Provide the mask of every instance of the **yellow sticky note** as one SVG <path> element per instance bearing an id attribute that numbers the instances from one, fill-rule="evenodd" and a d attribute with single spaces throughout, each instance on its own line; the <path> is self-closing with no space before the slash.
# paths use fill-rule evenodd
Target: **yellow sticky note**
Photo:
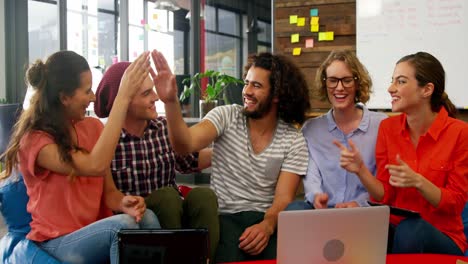
<path id="1" fill-rule="evenodd" d="M 291 43 L 295 43 L 299 42 L 299 34 L 295 33 L 297 34 L 292 34 L 291 37 Z"/>
<path id="2" fill-rule="evenodd" d="M 334 39 L 334 32 L 332 31 L 328 31 L 330 32 L 325 32 L 325 38 L 326 38 L 325 40 L 329 41 L 333 41 Z"/>
<path id="3" fill-rule="evenodd" d="M 299 56 L 301 53 L 301 49 L 299 46 L 298 48 L 294 48 L 293 51 L 293 56 Z"/>
<path id="4" fill-rule="evenodd" d="M 298 19 L 298 16 L 296 15 L 290 15 L 289 19 L 289 23 L 292 24 L 296 24 Z"/>
<path id="5" fill-rule="evenodd" d="M 325 41 L 326 39 L 326 34 L 325 33 L 327 32 L 319 32 L 318 39 L 318 41 Z"/>
<path id="6" fill-rule="evenodd" d="M 297 26 L 304 26 L 305 24 L 305 18 L 303 17 L 301 17 L 297 19 Z"/>
<path id="7" fill-rule="evenodd" d="M 156 14 L 153 14 L 153 19 L 156 20 L 158 19 L 158 14 L 154 13 Z"/>
<path id="8" fill-rule="evenodd" d="M 311 26 L 311 32 L 318 32 L 319 30 L 319 25 L 318 24 L 314 24 L 312 25 Z"/>
<path id="9" fill-rule="evenodd" d="M 318 24 L 319 24 L 319 17 L 311 17 L 310 23 L 311 25 Z"/>
<path id="10" fill-rule="evenodd" d="M 308 48 L 312 48 L 314 45 L 314 39 L 312 38 L 308 38 L 310 39 L 306 39 L 305 43 L 305 47 Z"/>

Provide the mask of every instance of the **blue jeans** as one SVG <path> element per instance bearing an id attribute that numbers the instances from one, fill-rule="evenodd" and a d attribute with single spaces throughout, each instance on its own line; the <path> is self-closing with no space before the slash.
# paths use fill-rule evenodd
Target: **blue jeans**
<path id="1" fill-rule="evenodd" d="M 303 210 L 307 210 L 314 209 L 314 207 L 307 201 L 294 201 L 289 204 L 288 205 L 285 209 L 285 211 Z"/>
<path id="2" fill-rule="evenodd" d="M 109 258 L 112 264 L 118 263 L 118 239 L 117 234 L 120 229 L 130 229 L 149 228 L 147 229 L 161 228 L 158 219 L 152 211 L 147 209 L 141 221 L 136 223 L 134 217 L 126 214 L 119 214 L 102 219 L 69 234 L 37 244 L 40 247 L 54 257 L 63 262 L 68 263 L 109 263 Z"/>
<path id="3" fill-rule="evenodd" d="M 453 240 L 441 232 L 429 223 L 421 218 L 407 218 L 399 223 L 395 228 L 394 232 L 394 236 L 392 249 L 392 253 L 429 253 L 440 254 L 463 255 L 461 250 Z"/>

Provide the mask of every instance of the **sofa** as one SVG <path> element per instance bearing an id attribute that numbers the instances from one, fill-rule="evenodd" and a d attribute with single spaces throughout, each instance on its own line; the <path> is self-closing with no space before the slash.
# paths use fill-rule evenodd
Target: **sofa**
<path id="1" fill-rule="evenodd" d="M 26 192 L 26 188 L 23 180 L 20 174 L 13 173 L 10 177 L 0 182 L 0 209 L 7 227 L 8 231 L 0 241 L 0 259 L 1 263 L 10 264 L 22 263 L 29 264 L 59 264 L 60 262 L 41 249 L 33 242 L 25 238 L 30 229 L 29 224 L 31 220 L 31 215 L 27 212 L 26 207 L 29 198 Z"/>

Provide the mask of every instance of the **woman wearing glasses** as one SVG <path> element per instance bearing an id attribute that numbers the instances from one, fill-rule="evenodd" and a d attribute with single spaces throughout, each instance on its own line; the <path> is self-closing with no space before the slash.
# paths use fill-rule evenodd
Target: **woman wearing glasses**
<path id="1" fill-rule="evenodd" d="M 339 160 L 339 151 L 333 144 L 334 139 L 346 145 L 351 138 L 363 151 L 363 161 L 375 174 L 375 145 L 379 124 L 387 116 L 382 113 L 371 112 L 363 104 L 368 101 L 371 90 L 372 82 L 366 70 L 352 51 L 333 51 L 319 68 L 316 75 L 315 84 L 319 96 L 322 101 L 328 100 L 332 107 L 327 114 L 307 121 L 304 125 L 302 130 L 308 145 L 309 153 L 309 164 L 307 174 L 303 181 L 305 192 L 305 202 L 292 202 L 286 210 L 317 209 L 332 207 L 341 208 L 367 206 L 368 194 L 364 187 L 354 173 L 351 173 L 340 167 Z"/>
<path id="2" fill-rule="evenodd" d="M 465 122 L 455 119 L 456 109 L 445 92 L 445 73 L 442 65 L 436 58 L 426 52 L 418 52 L 404 57 L 397 62 L 393 73 L 392 82 L 388 90 L 392 100 L 392 111 L 404 113 L 383 121 L 380 127 L 376 147 L 377 175 L 360 159 L 364 153 L 358 145 L 351 143 L 348 148 L 337 142 L 336 144 L 341 150 L 341 167 L 357 174 L 373 199 L 382 203 L 420 212 L 421 217 L 401 219 L 392 216 L 391 221 L 394 238 L 388 241 L 393 244 L 392 253 L 431 253 L 461 255 L 468 249 L 468 245 L 463 230 L 461 215 L 468 196 L 468 126 Z"/>

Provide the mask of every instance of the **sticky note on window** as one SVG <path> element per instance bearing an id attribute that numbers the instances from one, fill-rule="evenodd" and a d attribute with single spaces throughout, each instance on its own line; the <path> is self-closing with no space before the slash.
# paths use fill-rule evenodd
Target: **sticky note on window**
<path id="1" fill-rule="evenodd" d="M 296 24 L 298 19 L 298 16 L 296 15 L 290 15 L 289 18 L 289 23 L 292 24 Z"/>
<path id="2" fill-rule="evenodd" d="M 295 43 L 299 42 L 299 34 L 292 34 L 291 37 L 291 43 Z"/>
<path id="3" fill-rule="evenodd" d="M 301 17 L 297 19 L 297 26 L 304 26 L 305 24 L 305 18 L 303 17 Z"/>
<path id="4" fill-rule="evenodd" d="M 145 19 L 141 19 L 140 23 L 142 24 L 140 25 L 145 25 L 146 23 Z"/>
<path id="5" fill-rule="evenodd" d="M 315 16 L 316 18 L 318 15 L 318 9 L 316 8 L 312 8 L 314 9 L 310 9 L 310 16 L 313 17 Z"/>
<path id="6" fill-rule="evenodd" d="M 311 17 L 310 23 L 311 25 L 318 24 L 319 24 L 319 17 L 315 16 L 313 17 Z"/>
<path id="7" fill-rule="evenodd" d="M 312 25 L 311 26 L 311 32 L 318 32 L 319 30 L 319 25 L 318 24 L 314 24 Z"/>
<path id="8" fill-rule="evenodd" d="M 306 39 L 305 43 L 305 47 L 308 48 L 313 48 L 314 44 L 314 40 L 313 38 L 309 38 L 307 39 Z"/>
<path id="9" fill-rule="evenodd" d="M 156 20 L 158 19 L 158 14 L 154 13 L 156 14 L 153 14 L 153 19 Z"/>
<path id="10" fill-rule="evenodd" d="M 299 47 L 295 48 L 293 50 L 293 56 L 299 56 L 301 53 L 301 48 Z"/>

